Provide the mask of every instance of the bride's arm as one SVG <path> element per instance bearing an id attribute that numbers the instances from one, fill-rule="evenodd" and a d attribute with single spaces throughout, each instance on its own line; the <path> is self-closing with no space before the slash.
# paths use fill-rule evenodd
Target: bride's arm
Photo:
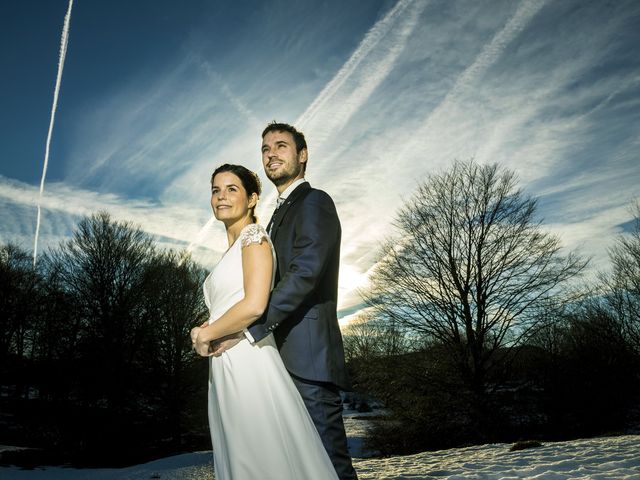
<path id="1" fill-rule="evenodd" d="M 242 246 L 242 259 L 244 298 L 235 304 L 213 323 L 199 330 L 197 334 L 196 342 L 202 345 L 224 336 L 238 332 L 250 325 L 261 316 L 267 307 L 272 279 L 273 262 L 271 248 L 268 241 L 264 240 L 259 243 L 251 243 L 246 246 Z"/>

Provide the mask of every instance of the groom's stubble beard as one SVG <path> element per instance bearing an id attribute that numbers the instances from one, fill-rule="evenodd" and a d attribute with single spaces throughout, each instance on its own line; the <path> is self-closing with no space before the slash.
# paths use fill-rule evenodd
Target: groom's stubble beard
<path id="1" fill-rule="evenodd" d="M 304 168 L 303 164 L 299 162 L 299 153 L 296 158 L 296 162 L 292 164 L 290 169 L 284 167 L 281 171 L 275 172 L 270 172 L 265 167 L 265 173 L 268 179 L 277 187 L 282 185 L 298 177 Z"/>

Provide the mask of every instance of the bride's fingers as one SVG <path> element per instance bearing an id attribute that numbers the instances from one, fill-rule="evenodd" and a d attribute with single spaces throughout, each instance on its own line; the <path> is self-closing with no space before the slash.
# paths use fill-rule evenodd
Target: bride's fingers
<path id="1" fill-rule="evenodd" d="M 208 357 L 209 355 L 208 347 L 204 345 L 200 344 L 198 344 L 194 347 L 194 351 L 199 355 L 203 357 Z"/>
<path id="2" fill-rule="evenodd" d="M 198 334 L 201 329 L 200 327 L 195 327 L 191 330 L 190 335 L 192 342 L 193 343 L 195 344 Z"/>

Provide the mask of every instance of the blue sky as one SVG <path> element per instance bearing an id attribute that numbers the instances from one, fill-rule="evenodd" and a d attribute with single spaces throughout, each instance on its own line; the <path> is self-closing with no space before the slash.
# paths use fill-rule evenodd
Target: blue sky
<path id="1" fill-rule="evenodd" d="M 560 236 L 564 245 L 593 257 L 592 269 L 607 268 L 606 250 L 631 219 L 628 207 L 640 190 L 640 4 L 636 1 L 533 0 L 529 1 L 395 0 L 259 1 L 74 1 L 69 40 L 44 193 L 40 249 L 51 247 L 70 235 L 80 217 L 104 208 L 117 219 L 136 222 L 165 246 L 182 248 L 198 239 L 195 258 L 210 266 L 227 246 L 221 224 L 202 230 L 209 219 L 209 173 L 222 162 L 240 163 L 260 172 L 265 188 L 258 214 L 266 223 L 275 204 L 275 191 L 260 171 L 260 130 L 272 119 L 297 124 L 306 134 L 310 149 L 308 181 L 334 196 L 343 226 L 340 308 L 345 315 L 359 304 L 355 289 L 365 283 L 380 240 L 392 233 L 392 217 L 425 175 L 447 168 L 455 158 L 500 163 L 517 172 L 523 189 L 539 198 L 539 213 L 549 231 Z M 32 249 L 36 220 L 36 206 L 67 0 L 22 1 L 3 4 L 0 91 L 0 240 Z"/>

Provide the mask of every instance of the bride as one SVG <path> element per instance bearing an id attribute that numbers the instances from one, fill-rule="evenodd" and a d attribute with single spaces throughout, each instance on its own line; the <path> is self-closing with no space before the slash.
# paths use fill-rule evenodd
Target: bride
<path id="1" fill-rule="evenodd" d="M 242 166 L 225 164 L 214 170 L 211 181 L 212 189 L 211 204 L 215 217 L 225 224 L 229 247 L 203 284 L 205 300 L 210 312 L 209 320 L 191 331 L 192 346 L 198 354 L 210 358 L 208 409 L 216 480 L 287 479 L 338 479 L 305 405 L 282 362 L 272 334 L 254 344 L 245 339 L 236 346 L 215 357 L 211 355 L 211 341 L 243 330 L 260 317 L 267 306 L 270 291 L 273 286 L 275 266 L 275 252 L 267 233 L 256 221 L 254 210 L 261 191 L 260 182 L 256 174 Z"/>

